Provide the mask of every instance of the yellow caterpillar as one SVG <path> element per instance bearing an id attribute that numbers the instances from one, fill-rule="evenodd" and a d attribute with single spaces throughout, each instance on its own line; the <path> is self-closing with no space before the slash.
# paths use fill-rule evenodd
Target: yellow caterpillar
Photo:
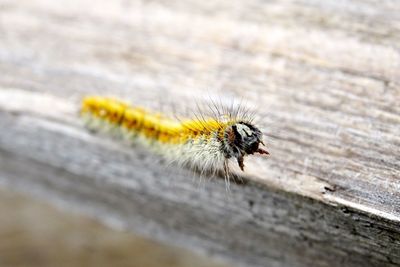
<path id="1" fill-rule="evenodd" d="M 122 101 L 110 98 L 95 96 L 88 96 L 82 100 L 81 114 L 89 123 L 98 122 L 117 128 L 131 139 L 141 140 L 155 151 L 170 160 L 197 170 L 215 172 L 223 169 L 226 178 L 230 178 L 228 160 L 234 157 L 242 171 L 244 170 L 244 156 L 256 153 L 263 154 L 270 154 L 265 150 L 259 147 L 260 143 L 263 144 L 261 131 L 253 125 L 250 120 L 240 115 L 238 110 L 234 112 L 224 111 L 228 114 L 219 114 L 218 118 L 205 118 L 181 121 L 171 120 L 160 114 L 152 113 L 138 107 L 133 107 Z"/>

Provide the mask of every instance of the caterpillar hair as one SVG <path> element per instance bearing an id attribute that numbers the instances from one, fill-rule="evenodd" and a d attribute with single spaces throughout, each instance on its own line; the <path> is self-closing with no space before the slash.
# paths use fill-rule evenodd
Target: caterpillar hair
<path id="1" fill-rule="evenodd" d="M 122 101 L 111 98 L 96 96 L 89 96 L 82 99 L 81 116 L 87 121 L 89 126 L 97 128 L 106 126 L 119 130 L 127 138 L 132 141 L 138 141 L 170 161 L 197 171 L 215 173 L 222 170 L 225 177 L 229 181 L 230 172 L 229 165 L 229 159 L 235 159 L 240 169 L 244 172 L 244 157 L 257 153 L 262 154 L 269 154 L 265 149 L 260 148 L 260 144 L 264 145 L 262 138 L 262 133 L 252 122 L 252 118 L 242 107 L 220 108 L 214 103 L 210 108 L 213 114 L 212 116 L 206 116 L 202 113 L 196 114 L 194 119 L 186 120 L 172 120 L 161 114 L 153 113 L 139 107 L 133 107 Z"/>

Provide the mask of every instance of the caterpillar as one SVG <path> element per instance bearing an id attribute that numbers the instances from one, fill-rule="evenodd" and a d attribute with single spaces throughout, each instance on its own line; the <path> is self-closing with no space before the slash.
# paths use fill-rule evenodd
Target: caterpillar
<path id="1" fill-rule="evenodd" d="M 223 170 L 224 178 L 229 180 L 230 173 L 228 160 L 235 159 L 240 169 L 244 172 L 244 157 L 257 153 L 269 155 L 268 151 L 260 147 L 260 144 L 264 145 L 262 138 L 262 132 L 252 123 L 252 119 L 240 108 L 220 111 L 215 104 L 214 116 L 197 115 L 195 119 L 181 120 L 174 120 L 160 114 L 150 112 L 140 107 L 134 107 L 120 100 L 116 99 L 98 96 L 87 96 L 82 101 L 80 113 L 85 120 L 93 125 L 105 125 L 119 130 L 130 140 L 138 140 L 145 145 L 168 160 L 201 172 L 207 171 L 215 173 Z"/>

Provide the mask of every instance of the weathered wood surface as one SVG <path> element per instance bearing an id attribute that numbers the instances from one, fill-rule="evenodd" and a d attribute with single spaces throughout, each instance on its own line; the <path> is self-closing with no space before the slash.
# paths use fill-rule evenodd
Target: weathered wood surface
<path id="1" fill-rule="evenodd" d="M 63 205 L 80 210 L 108 222 L 165 240 L 215 254 L 245 266 L 399 266 L 400 258 L 400 4 L 392 1 L 342 1 L 338 2 L 312 1 L 240 1 L 236 3 L 220 1 L 153 1 L 149 2 L 123 1 L 71 1 L 29 0 L 23 1 L 0 1 L 0 181 L 8 186 L 36 194 Z M 245 185 L 232 185 L 228 195 L 222 180 L 198 181 L 188 172 L 166 167 L 145 150 L 85 132 L 76 114 L 79 100 L 85 94 L 112 94 L 155 109 L 164 104 L 186 109 L 205 90 L 222 98 L 243 98 L 257 109 L 261 124 L 266 132 L 271 158 L 248 158 L 246 174 L 251 182 Z"/>

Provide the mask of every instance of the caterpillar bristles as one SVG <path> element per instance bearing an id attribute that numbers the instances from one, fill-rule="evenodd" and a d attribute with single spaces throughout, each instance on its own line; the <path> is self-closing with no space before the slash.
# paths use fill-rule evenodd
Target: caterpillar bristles
<path id="1" fill-rule="evenodd" d="M 217 174 L 222 172 L 228 188 L 230 180 L 233 175 L 230 170 L 229 161 L 235 159 L 240 169 L 244 172 L 244 156 L 255 154 L 270 154 L 264 149 L 259 147 L 264 144 L 262 138 L 262 133 L 253 123 L 254 116 L 241 105 L 236 107 L 232 105 L 228 108 L 218 105 L 212 101 L 208 109 L 210 115 L 206 115 L 197 104 L 198 112 L 194 114 L 194 119 L 184 120 L 172 120 L 161 114 L 153 113 L 139 107 L 133 107 L 124 102 L 116 99 L 97 96 L 88 96 L 83 99 L 80 114 L 85 120 L 89 129 L 107 131 L 124 138 L 131 142 L 140 143 L 146 146 L 169 161 L 203 174 Z"/>

